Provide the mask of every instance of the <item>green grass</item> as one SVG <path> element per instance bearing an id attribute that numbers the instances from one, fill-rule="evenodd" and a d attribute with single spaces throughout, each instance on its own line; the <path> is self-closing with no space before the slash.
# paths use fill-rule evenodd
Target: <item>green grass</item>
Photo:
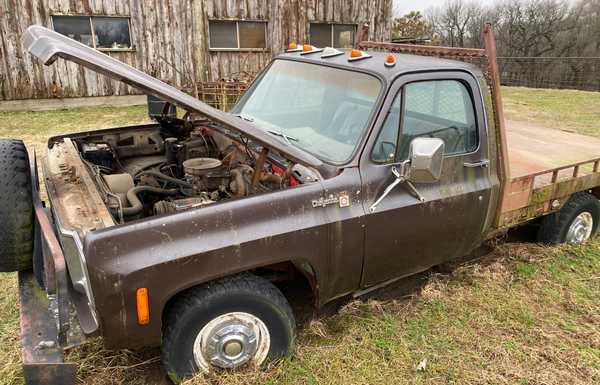
<path id="1" fill-rule="evenodd" d="M 341 309 L 330 316 L 320 316 L 301 326 L 295 354 L 265 371 L 251 370 L 225 374 L 217 378 L 191 380 L 199 384 L 548 384 L 600 384 L 600 240 L 585 246 L 550 248 L 518 243 L 500 244 L 486 257 L 458 266 L 450 275 L 430 274 L 409 290 L 392 287 L 359 300 L 344 303 Z M 556 124 L 578 132 L 600 136 L 594 124 L 600 125 L 600 94 L 569 91 L 547 91 L 510 88 L 504 90 L 509 119 L 525 119 L 541 125 Z M 42 150 L 47 137 L 56 134 L 146 121 L 145 107 L 124 108 L 90 108 L 49 112 L 0 114 L 0 137 L 19 137 Z M 153 384 L 162 380 L 156 351 L 110 351 L 103 348 L 100 339 L 76 349 L 68 356 L 80 364 L 79 377 L 84 384 Z M 18 313 L 15 274 L 0 274 L 0 385 L 23 384 L 19 360 Z M 415 369 L 425 359 L 427 364 L 422 372 Z"/>
<path id="2" fill-rule="evenodd" d="M 506 118 L 514 120 L 525 121 L 553 128 L 559 128 L 587 135 L 600 136 L 600 93 L 568 90 L 561 90 L 531 89 L 519 87 L 503 87 L 503 93 Z"/>
<path id="3" fill-rule="evenodd" d="M 147 122 L 148 119 L 145 106 L 135 106 L 122 108 L 114 107 L 93 107 L 40 112 L 0 112 L 0 138 L 17 138 L 22 139 L 29 145 L 35 145 L 40 153 L 48 138 L 54 135 L 70 133 L 109 127 Z"/>

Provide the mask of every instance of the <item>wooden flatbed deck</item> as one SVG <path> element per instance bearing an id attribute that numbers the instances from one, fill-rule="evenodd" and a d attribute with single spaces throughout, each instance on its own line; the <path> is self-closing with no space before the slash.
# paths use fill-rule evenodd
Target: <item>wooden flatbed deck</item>
<path id="1" fill-rule="evenodd" d="M 514 179 L 573 164 L 600 158 L 600 138 L 591 137 L 565 131 L 537 126 L 526 122 L 507 121 L 508 154 L 511 176 Z M 536 178 L 536 186 L 545 182 L 543 178 Z"/>
<path id="2" fill-rule="evenodd" d="M 498 223 L 500 229 L 514 226 L 559 209 L 573 193 L 593 189 L 598 189 L 600 185 L 600 139 L 559 130 L 546 128 L 522 122 L 508 121 L 506 127 L 508 164 L 510 173 L 506 185 Z"/>

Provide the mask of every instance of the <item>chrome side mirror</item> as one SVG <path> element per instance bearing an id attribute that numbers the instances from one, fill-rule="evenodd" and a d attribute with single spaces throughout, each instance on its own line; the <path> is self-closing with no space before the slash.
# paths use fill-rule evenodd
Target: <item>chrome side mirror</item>
<path id="1" fill-rule="evenodd" d="M 415 183 L 433 183 L 440 180 L 443 164 L 443 157 L 445 146 L 444 141 L 438 138 L 416 138 L 411 142 L 409 150 L 409 173 L 406 178 Z"/>

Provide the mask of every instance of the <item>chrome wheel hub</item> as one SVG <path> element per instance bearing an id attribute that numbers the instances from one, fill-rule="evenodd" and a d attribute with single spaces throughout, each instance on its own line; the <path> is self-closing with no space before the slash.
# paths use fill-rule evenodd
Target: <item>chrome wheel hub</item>
<path id="1" fill-rule="evenodd" d="M 581 243 L 587 241 L 590 237 L 592 232 L 593 226 L 593 219 L 592 215 L 588 212 L 583 212 L 574 219 L 569 228 L 566 235 L 566 241 L 572 243 Z"/>
<path id="2" fill-rule="evenodd" d="M 236 312 L 222 315 L 212 320 L 202 328 L 195 340 L 193 348 L 194 359 L 201 372 L 208 372 L 211 367 L 216 367 L 229 369 L 239 367 L 249 362 L 259 365 L 266 359 L 270 346 L 270 336 L 264 323 L 256 317 L 248 313 Z"/>

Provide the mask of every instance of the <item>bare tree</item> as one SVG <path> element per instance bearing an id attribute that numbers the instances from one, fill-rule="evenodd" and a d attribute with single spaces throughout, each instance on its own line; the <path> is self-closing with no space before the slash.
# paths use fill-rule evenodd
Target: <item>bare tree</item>
<path id="1" fill-rule="evenodd" d="M 432 26 L 434 31 L 441 41 L 450 46 L 467 46 L 469 36 L 469 28 L 473 20 L 477 19 L 482 12 L 482 8 L 475 2 L 467 2 L 464 0 L 449 0 L 445 5 L 440 8 L 434 8 L 429 11 L 427 15 L 427 19 Z"/>

